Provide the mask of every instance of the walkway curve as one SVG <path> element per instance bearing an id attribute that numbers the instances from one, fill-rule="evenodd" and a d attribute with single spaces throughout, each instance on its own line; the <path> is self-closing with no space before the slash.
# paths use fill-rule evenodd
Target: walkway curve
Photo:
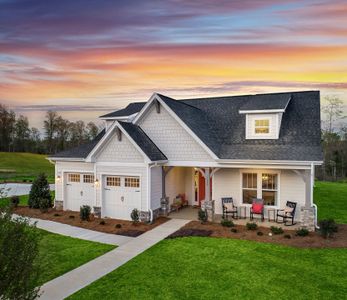
<path id="1" fill-rule="evenodd" d="M 69 296 L 116 269 L 144 251 L 151 247 L 179 229 L 190 221 L 188 220 L 176 219 L 172 219 L 149 231 L 115 249 L 69 272 L 48 282 L 41 287 L 41 291 L 42 295 L 40 299 L 58 300 L 63 299 Z"/>

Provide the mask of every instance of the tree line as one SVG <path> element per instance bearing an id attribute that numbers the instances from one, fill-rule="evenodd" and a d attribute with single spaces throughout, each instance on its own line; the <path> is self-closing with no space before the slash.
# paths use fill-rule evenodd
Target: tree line
<path id="1" fill-rule="evenodd" d="M 29 126 L 28 118 L 22 115 L 16 115 L 14 111 L 10 110 L 5 106 L 0 103 L 0 151 L 7 152 L 28 152 L 44 154 L 50 154 L 69 149 L 80 145 L 95 138 L 101 129 L 93 122 L 85 123 L 81 120 L 74 122 L 65 119 L 55 111 L 47 111 L 43 124 L 44 132 L 43 137 L 37 128 Z"/>

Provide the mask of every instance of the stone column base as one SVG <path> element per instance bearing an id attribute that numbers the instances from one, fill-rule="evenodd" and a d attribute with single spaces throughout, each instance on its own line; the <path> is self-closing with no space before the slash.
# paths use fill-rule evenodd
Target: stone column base
<path id="1" fill-rule="evenodd" d="M 209 200 L 211 201 L 204 200 L 201 206 L 201 208 L 207 212 L 208 220 L 208 221 L 213 222 L 214 222 L 215 208 L 215 201 L 213 200 Z"/>
<path id="2" fill-rule="evenodd" d="M 100 218 L 101 218 L 101 207 L 95 206 L 93 207 L 94 215 L 95 217 Z"/>
<path id="3" fill-rule="evenodd" d="M 169 213 L 169 197 L 164 197 L 166 198 L 161 198 L 161 202 L 159 203 L 161 203 L 160 214 L 164 216 L 167 216 Z"/>
<path id="4" fill-rule="evenodd" d="M 150 212 L 148 211 L 141 211 L 140 214 L 140 221 L 143 222 L 149 222 L 150 218 Z"/>
<path id="5" fill-rule="evenodd" d="M 315 208 L 313 207 L 301 207 L 300 212 L 300 219 L 301 227 L 306 229 L 310 231 L 315 231 Z"/>
<path id="6" fill-rule="evenodd" d="M 56 210 L 63 210 L 63 201 L 59 200 L 55 200 L 54 202 L 54 206 Z"/>

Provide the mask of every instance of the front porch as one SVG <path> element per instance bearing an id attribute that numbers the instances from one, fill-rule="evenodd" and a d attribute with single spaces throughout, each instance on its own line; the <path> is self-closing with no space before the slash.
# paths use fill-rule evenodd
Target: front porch
<path id="1" fill-rule="evenodd" d="M 256 223 L 260 227 L 264 227 L 269 228 L 272 226 L 280 227 L 286 230 L 298 230 L 301 226 L 299 222 L 292 226 L 286 226 L 282 223 L 278 223 L 273 220 L 271 215 L 271 221 L 269 221 L 267 212 L 265 212 L 265 220 L 261 222 L 261 219 L 256 217 L 251 221 L 249 217 L 243 218 L 239 218 L 235 219 L 230 217 L 230 215 L 228 219 L 233 221 L 234 225 L 240 225 L 245 226 L 247 223 L 252 222 Z M 177 211 L 174 211 L 169 214 L 169 218 L 177 219 L 181 219 L 193 221 L 198 221 L 198 212 L 201 207 L 193 206 L 187 206 Z M 221 219 L 222 219 L 222 215 L 215 215 L 213 222 L 216 223 L 220 223 Z"/>
<path id="2" fill-rule="evenodd" d="M 162 199 L 166 199 L 166 213 L 173 218 L 192 220 L 197 220 L 198 210 L 203 203 L 214 203 L 214 222 L 220 222 L 223 210 L 221 198 L 226 197 L 233 198 L 234 205 L 238 207 L 240 217 L 232 221 L 236 224 L 244 225 L 250 221 L 249 211 L 254 198 L 260 198 L 264 200 L 265 208 L 265 218 L 264 222 L 255 218 L 254 222 L 260 223 L 259 225 L 264 227 L 277 226 L 282 226 L 283 224 L 272 221 L 275 217 L 276 210 L 283 209 L 288 201 L 292 201 L 297 204 L 295 214 L 296 226 L 284 226 L 288 229 L 295 229 L 300 226 L 304 226 L 314 231 L 315 219 L 315 208 L 313 204 L 312 194 L 314 173 L 312 167 L 305 167 L 291 168 L 287 166 L 282 168 L 273 166 L 245 167 L 227 166 L 223 168 L 199 167 L 165 166 L 162 170 Z M 176 200 L 184 202 L 185 206 L 176 211 L 175 202 Z M 271 222 L 269 222 L 268 214 L 271 209 Z"/>

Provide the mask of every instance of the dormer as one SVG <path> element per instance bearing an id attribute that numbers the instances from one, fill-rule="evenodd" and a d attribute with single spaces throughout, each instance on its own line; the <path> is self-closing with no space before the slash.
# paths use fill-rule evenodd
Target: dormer
<path id="1" fill-rule="evenodd" d="M 241 114 L 245 114 L 245 135 L 246 139 L 279 139 L 282 117 L 290 101 L 291 97 L 288 97 L 288 94 L 285 95 L 277 94 L 267 98 L 262 95 L 262 97 L 253 97 L 243 105 L 241 107 L 238 112 Z"/>

